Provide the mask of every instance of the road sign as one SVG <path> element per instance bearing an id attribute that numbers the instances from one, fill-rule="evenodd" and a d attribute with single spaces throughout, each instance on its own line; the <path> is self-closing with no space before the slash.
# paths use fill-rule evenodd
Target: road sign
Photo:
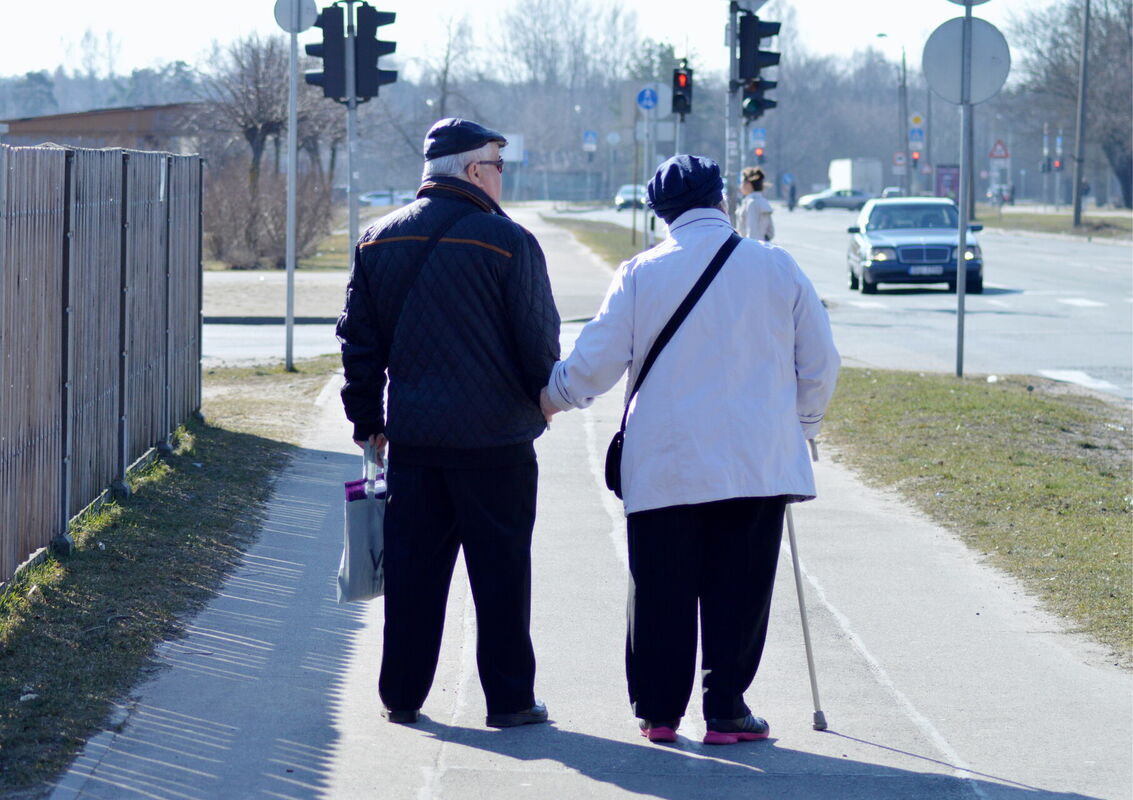
<path id="1" fill-rule="evenodd" d="M 997 139 L 989 154 L 990 158 L 1004 159 L 1009 158 L 1009 153 L 1007 148 L 1002 139 Z"/>
<path id="2" fill-rule="evenodd" d="M 925 141 L 925 132 L 923 128 L 913 127 L 909 131 L 909 143 L 915 143 L 913 142 L 922 143 Z"/>
<path id="3" fill-rule="evenodd" d="M 509 144 L 500 150 L 500 156 L 506 162 L 514 162 L 526 164 L 526 156 L 524 135 L 517 133 L 509 133 L 505 131 L 503 134 Z"/>
<path id="4" fill-rule="evenodd" d="M 893 162 L 894 166 L 904 167 L 906 163 L 906 157 L 904 151 L 898 151 L 894 153 Z"/>
<path id="5" fill-rule="evenodd" d="M 639 91 L 636 97 L 637 105 L 644 110 L 650 110 L 654 108 L 658 105 L 658 95 L 655 89 L 651 87 L 645 87 Z"/>
<path id="6" fill-rule="evenodd" d="M 762 127 L 754 127 L 750 129 L 750 145 L 753 147 L 766 147 L 766 129 Z"/>
<path id="7" fill-rule="evenodd" d="M 621 141 L 621 135 L 616 131 L 612 131 L 607 134 L 606 140 L 608 144 L 612 147 L 616 147 Z"/>
<path id="8" fill-rule="evenodd" d="M 1002 87 L 1010 70 L 1010 53 L 1005 37 L 995 26 L 980 18 L 971 18 L 971 42 L 970 89 L 968 102 L 975 104 L 982 103 L 997 94 Z M 961 56 L 964 18 L 954 18 L 943 23 L 934 30 L 925 44 L 922 57 L 922 69 L 932 90 L 950 103 L 961 104 Z"/>
<path id="9" fill-rule="evenodd" d="M 287 33 L 300 33 L 310 28 L 316 21 L 318 13 L 314 0 L 277 0 L 274 7 L 274 16 L 280 27 Z"/>
<path id="10" fill-rule="evenodd" d="M 596 131 L 588 130 L 583 132 L 582 139 L 582 150 L 585 152 L 593 152 L 597 150 L 598 142 L 598 134 Z"/>
<path id="11" fill-rule="evenodd" d="M 910 113 L 909 122 L 910 126 L 916 128 L 922 128 L 926 121 L 923 115 L 918 112 Z"/>

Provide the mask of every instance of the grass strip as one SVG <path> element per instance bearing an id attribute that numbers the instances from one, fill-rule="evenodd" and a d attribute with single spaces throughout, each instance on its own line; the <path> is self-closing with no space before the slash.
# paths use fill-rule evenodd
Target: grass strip
<path id="1" fill-rule="evenodd" d="M 192 422 L 177 431 L 173 456 L 152 463 L 128 477 L 133 494 L 127 501 L 107 503 L 71 524 L 77 551 L 68 558 L 52 557 L 17 577 L 0 597 L 0 789 L 6 797 L 38 797 L 43 783 L 65 767 L 90 737 L 104 726 L 109 713 L 136 683 L 158 669 L 150 658 L 157 643 L 178 636 L 188 615 L 208 601 L 256 535 L 277 469 L 287 463 L 313 399 L 338 361 L 334 357 L 295 362 L 298 371 L 290 374 L 280 367 L 210 370 L 206 375 L 204 412 L 209 423 Z"/>
<path id="2" fill-rule="evenodd" d="M 618 224 L 598 221 L 572 219 L 568 217 L 540 214 L 541 218 L 546 222 L 563 228 L 571 232 L 577 240 L 605 261 L 613 268 L 637 254 L 643 250 L 640 233 L 635 235 L 631 230 Z"/>
<path id="3" fill-rule="evenodd" d="M 960 536 L 974 550 L 1019 579 L 1050 608 L 1113 650 L 1117 661 L 1128 665 L 1133 651 L 1133 552 L 1130 547 L 1133 530 L 1133 427 L 1128 409 L 1066 390 L 1065 385 L 1030 377 L 1009 377 L 990 384 L 986 379 L 871 369 L 844 369 L 824 424 L 824 435 L 838 450 L 840 458 L 873 485 L 895 488 L 923 512 Z"/>
<path id="4" fill-rule="evenodd" d="M 1032 213 L 1011 211 L 1010 206 L 998 207 L 979 205 L 978 210 L 978 221 L 987 228 L 1019 231 L 1073 235 L 1086 238 L 1130 239 L 1133 234 L 1133 214 L 1096 216 L 1090 216 L 1088 211 L 1084 211 L 1081 228 L 1072 226 L 1072 213 Z"/>

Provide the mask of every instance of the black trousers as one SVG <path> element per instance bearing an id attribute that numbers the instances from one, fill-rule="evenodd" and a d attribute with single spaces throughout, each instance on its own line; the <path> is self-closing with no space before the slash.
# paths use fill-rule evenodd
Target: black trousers
<path id="1" fill-rule="evenodd" d="M 735 719 L 750 713 L 742 695 L 754 679 L 764 647 L 786 503 L 783 497 L 735 499 L 630 513 L 627 522 L 630 574 L 626 666 L 629 694 L 637 717 L 657 721 L 679 720 L 685 713 L 694 682 L 699 605 L 702 650 L 703 712 L 706 719 Z"/>
<path id="2" fill-rule="evenodd" d="M 478 671 L 489 714 L 517 712 L 533 706 L 535 661 L 530 635 L 530 550 L 535 514 L 538 469 L 534 461 L 506 467 L 454 469 L 397 464 L 396 455 L 389 465 L 385 523 L 385 625 L 379 691 L 385 707 L 396 710 L 420 709 L 431 687 L 438 660 L 448 593 L 457 553 L 462 546 L 476 610 Z"/>

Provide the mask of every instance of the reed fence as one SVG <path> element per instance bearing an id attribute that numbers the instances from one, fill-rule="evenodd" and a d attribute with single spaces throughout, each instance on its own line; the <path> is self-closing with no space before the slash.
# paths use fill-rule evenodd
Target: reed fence
<path id="1" fill-rule="evenodd" d="M 128 467 L 155 447 L 167 446 L 172 431 L 200 408 L 201 286 L 201 162 L 199 157 L 115 149 L 89 150 L 51 146 L 14 148 L 0 145 L 0 581 L 9 580 L 23 561 L 53 543 L 65 543 L 69 520 L 114 485 L 123 491 Z"/>

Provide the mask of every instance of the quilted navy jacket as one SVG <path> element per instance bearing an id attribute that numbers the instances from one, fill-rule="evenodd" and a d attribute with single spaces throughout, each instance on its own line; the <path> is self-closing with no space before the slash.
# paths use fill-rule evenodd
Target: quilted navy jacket
<path id="1" fill-rule="evenodd" d="M 432 454 L 441 464 L 450 461 L 454 451 L 489 448 L 515 451 L 516 444 L 533 453 L 530 443 L 546 429 L 537 398 L 559 356 L 559 317 L 552 295 L 544 256 L 533 235 L 514 222 L 483 192 L 469 182 L 453 178 L 433 178 L 423 184 L 413 203 L 376 221 L 357 243 L 344 309 L 337 326 L 346 380 L 341 395 L 357 441 L 384 432 L 394 454 Z M 455 216 L 457 220 L 441 238 L 406 296 L 414 265 L 427 240 L 441 224 Z M 388 378 L 388 416 L 382 401 Z"/>

